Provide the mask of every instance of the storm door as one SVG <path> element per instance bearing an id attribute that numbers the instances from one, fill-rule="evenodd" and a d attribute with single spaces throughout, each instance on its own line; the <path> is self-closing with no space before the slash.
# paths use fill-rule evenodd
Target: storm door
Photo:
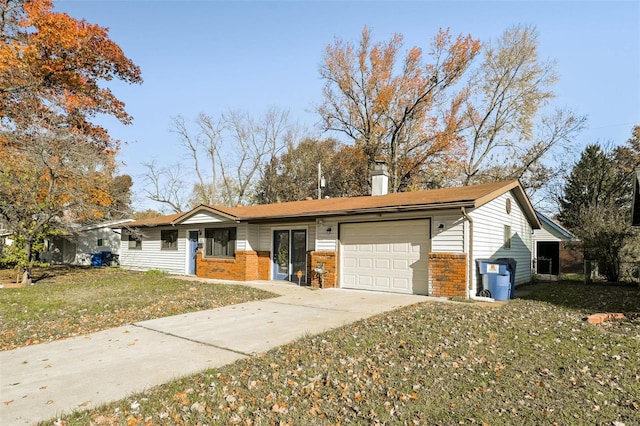
<path id="1" fill-rule="evenodd" d="M 198 244 L 199 231 L 189 231 L 188 234 L 189 243 L 188 244 L 188 273 L 192 275 L 196 274 L 196 263 Z"/>
<path id="2" fill-rule="evenodd" d="M 286 280 L 298 283 L 298 272 L 300 271 L 302 275 L 300 279 L 300 283 L 306 283 L 306 230 L 275 230 L 273 236 L 273 250 L 272 254 L 273 272 L 273 279 L 282 280 Z"/>

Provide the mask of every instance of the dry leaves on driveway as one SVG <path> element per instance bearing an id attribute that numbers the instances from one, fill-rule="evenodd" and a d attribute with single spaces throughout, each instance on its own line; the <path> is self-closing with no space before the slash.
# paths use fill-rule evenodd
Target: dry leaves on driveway
<path id="1" fill-rule="evenodd" d="M 253 358 L 172 382 L 97 409 L 64 417 L 71 424 L 99 423 L 106 424 L 293 424 L 564 424 L 579 425 L 608 424 L 627 425 L 640 424 L 640 373 L 637 368 L 640 349 L 640 323 L 631 321 L 623 328 L 594 326 L 582 320 L 590 301 L 577 302 L 581 309 L 542 301 L 546 296 L 533 294 L 533 300 L 515 300 L 496 308 L 486 308 L 473 303 L 444 304 L 424 303 L 377 316 L 324 334 L 308 337 Z M 606 289 L 565 287 L 564 291 L 586 298 Z M 638 290 L 633 290 L 624 297 L 636 297 L 634 308 L 638 308 Z M 612 301 L 619 296 L 610 294 Z"/>

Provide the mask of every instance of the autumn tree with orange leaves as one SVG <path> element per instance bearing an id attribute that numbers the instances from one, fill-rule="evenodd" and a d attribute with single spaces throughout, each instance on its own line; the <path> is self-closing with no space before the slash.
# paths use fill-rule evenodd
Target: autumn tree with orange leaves
<path id="1" fill-rule="evenodd" d="M 122 205 L 122 177 L 117 177 L 115 156 L 119 144 L 110 138 L 106 129 L 92 122 L 96 115 L 105 114 L 115 117 L 124 124 L 132 122 L 122 103 L 103 83 L 116 78 L 129 83 L 142 83 L 140 70 L 108 36 L 107 29 L 54 11 L 52 0 L 0 0 L 0 158 L 0 225 L 25 241 L 25 265 L 33 263 L 32 244 L 41 233 L 52 227 L 62 227 L 69 222 L 87 222 L 101 219 L 109 215 L 114 206 Z"/>
<path id="2" fill-rule="evenodd" d="M 365 27 L 358 45 L 338 40 L 326 48 L 319 75 L 325 80 L 322 102 L 317 108 L 325 130 L 342 133 L 365 151 L 370 165 L 377 160 L 387 161 L 390 169 L 390 188 L 392 192 L 438 185 L 430 180 L 435 176 L 443 176 L 464 150 L 461 138 L 457 136 L 458 112 L 462 105 L 462 96 L 451 96 L 449 89 L 458 82 L 480 49 L 480 43 L 469 36 L 452 36 L 448 30 L 440 30 L 432 41 L 428 55 L 424 55 L 420 47 L 412 47 L 402 57 L 403 37 L 397 33 L 387 42 L 374 43 L 369 29 Z"/>

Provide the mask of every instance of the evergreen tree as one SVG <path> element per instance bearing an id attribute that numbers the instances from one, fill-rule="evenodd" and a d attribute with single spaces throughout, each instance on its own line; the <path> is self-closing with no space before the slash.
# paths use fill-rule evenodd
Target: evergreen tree
<path id="1" fill-rule="evenodd" d="M 633 231 L 629 225 L 629 221 L 631 209 L 632 179 L 630 164 L 636 159 L 634 146 L 630 144 L 606 152 L 598 145 L 590 145 L 585 148 L 580 158 L 571 171 L 564 188 L 564 195 L 559 199 L 560 209 L 559 219 L 563 225 L 569 229 L 582 241 L 585 259 L 597 261 L 601 272 L 611 282 L 619 279 L 623 249 L 633 235 Z"/>

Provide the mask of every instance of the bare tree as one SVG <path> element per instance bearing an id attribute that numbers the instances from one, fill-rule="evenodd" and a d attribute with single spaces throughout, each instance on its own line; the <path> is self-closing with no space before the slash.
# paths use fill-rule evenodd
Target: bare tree
<path id="1" fill-rule="evenodd" d="M 151 200 L 169 208 L 176 213 L 184 211 L 189 204 L 189 193 L 185 191 L 186 182 L 181 175 L 180 164 L 176 163 L 170 166 L 163 167 L 158 165 L 155 160 L 148 163 L 142 163 L 147 170 L 143 176 L 144 187 L 143 191 L 146 197 Z"/>
<path id="2" fill-rule="evenodd" d="M 236 111 L 232 111 L 223 117 L 230 131 L 232 151 L 231 165 L 219 154 L 218 161 L 222 178 L 222 184 L 225 190 L 224 202 L 229 205 L 244 204 L 248 202 L 263 166 L 286 147 L 286 141 L 291 139 L 294 134 L 293 128 L 289 125 L 288 112 L 271 108 L 257 121 L 247 114 Z"/>
<path id="3" fill-rule="evenodd" d="M 256 183 L 265 165 L 286 146 L 287 142 L 297 138 L 299 129 L 290 123 L 288 111 L 271 108 L 257 119 L 242 111 L 230 111 L 215 117 L 201 113 L 194 121 L 192 126 L 181 116 L 174 117 L 171 131 L 178 136 L 178 140 L 190 162 L 193 173 L 191 181 L 183 175 L 178 166 L 161 167 L 154 163 L 145 164 L 147 170 L 143 178 L 147 184 L 146 195 L 150 200 L 166 205 L 175 212 L 200 204 L 208 204 L 237 205 L 251 202 Z"/>
<path id="4" fill-rule="evenodd" d="M 463 183 L 468 184 L 483 181 L 520 178 L 528 188 L 540 188 L 553 171 L 540 162 L 554 148 L 568 148 L 576 135 L 583 127 L 586 119 L 567 110 L 558 110 L 549 115 L 540 116 L 540 111 L 556 96 L 551 88 L 557 80 L 554 62 L 540 60 L 537 53 L 537 31 L 531 26 L 515 26 L 505 31 L 500 38 L 485 47 L 484 60 L 470 79 L 464 102 L 460 132 L 468 144 L 468 152 L 463 172 Z"/>

